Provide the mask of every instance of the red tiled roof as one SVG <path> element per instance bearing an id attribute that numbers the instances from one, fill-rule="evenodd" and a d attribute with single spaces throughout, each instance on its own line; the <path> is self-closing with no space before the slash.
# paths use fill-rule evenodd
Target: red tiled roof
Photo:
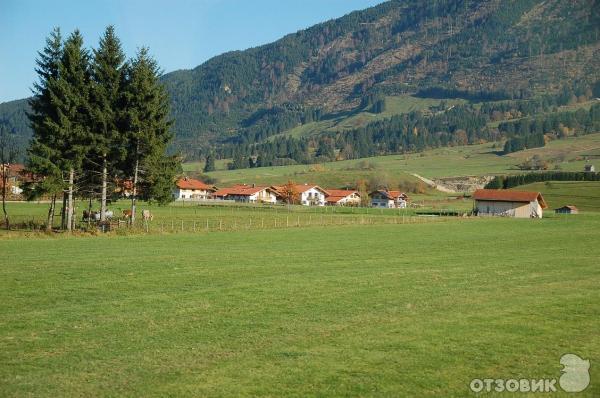
<path id="1" fill-rule="evenodd" d="M 266 189 L 271 191 L 275 191 L 269 187 L 263 186 L 236 185 L 235 186 L 226 188 L 222 188 L 218 190 L 212 195 L 222 197 L 229 195 L 242 196 L 250 196 L 255 194 L 261 191 Z"/>
<path id="2" fill-rule="evenodd" d="M 179 179 L 176 183 L 176 184 L 179 189 L 192 190 L 210 190 L 213 188 L 212 187 L 199 180 L 185 177 L 187 178 L 185 178 Z"/>
<path id="3" fill-rule="evenodd" d="M 0 170 L 7 168 L 8 170 L 8 177 L 17 177 L 24 172 L 25 168 L 26 167 L 22 164 L 15 163 L 13 164 L 0 164 Z"/>
<path id="4" fill-rule="evenodd" d="M 313 188 L 317 189 L 325 193 L 326 196 L 328 193 L 328 191 L 322 188 L 317 185 L 303 184 L 297 184 L 299 185 L 294 185 L 294 189 L 300 194 L 309 190 Z"/>
<path id="5" fill-rule="evenodd" d="M 407 198 L 407 195 L 403 192 L 394 190 L 390 191 L 383 190 L 379 190 L 372 193 L 380 193 L 386 196 L 390 199 L 395 200 L 399 198 Z"/>
<path id="6" fill-rule="evenodd" d="M 527 202 L 538 201 L 542 208 L 547 208 L 546 204 L 542 196 L 539 192 L 505 190 L 483 189 L 479 189 L 474 192 L 473 197 L 474 200 L 493 201 L 518 202 Z"/>
<path id="7" fill-rule="evenodd" d="M 336 203 L 341 200 L 353 194 L 360 196 L 359 192 L 355 190 L 332 190 L 328 189 L 327 191 L 329 195 L 326 197 L 326 201 L 332 203 Z"/>

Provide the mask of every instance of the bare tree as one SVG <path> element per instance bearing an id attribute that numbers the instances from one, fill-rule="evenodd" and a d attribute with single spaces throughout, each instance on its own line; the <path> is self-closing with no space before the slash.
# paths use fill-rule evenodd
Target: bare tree
<path id="1" fill-rule="evenodd" d="M 8 193 L 8 181 L 12 164 L 15 162 L 19 153 L 16 143 L 6 130 L 0 126 L 0 178 L 1 190 L 0 192 L 2 200 L 2 208 L 4 216 L 4 222 L 6 229 L 10 229 L 10 222 L 8 213 L 6 207 L 6 200 Z"/>

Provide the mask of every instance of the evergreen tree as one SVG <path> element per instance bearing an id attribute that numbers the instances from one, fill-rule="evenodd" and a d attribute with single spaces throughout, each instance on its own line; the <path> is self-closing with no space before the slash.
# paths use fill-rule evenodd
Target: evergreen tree
<path id="1" fill-rule="evenodd" d="M 91 67 L 92 84 L 91 89 L 91 103 L 92 107 L 91 118 L 93 133 L 93 151 L 88 158 L 90 169 L 99 171 L 92 177 L 99 173 L 101 177 L 101 204 L 100 219 L 103 223 L 106 219 L 106 211 L 108 176 L 108 168 L 113 169 L 118 161 L 123 160 L 125 156 L 122 134 L 119 128 L 119 103 L 121 92 L 123 67 L 125 56 L 122 50 L 120 41 L 116 35 L 113 26 L 107 26 L 104 35 L 100 40 L 98 49 L 93 51 L 93 59 Z"/>
<path id="2" fill-rule="evenodd" d="M 208 172 L 215 171 L 215 160 L 214 155 L 213 153 L 209 153 L 206 158 L 205 166 L 204 168 L 204 172 Z"/>
<path id="3" fill-rule="evenodd" d="M 93 137 L 89 128 L 90 124 L 90 112 L 89 95 L 90 87 L 89 54 L 83 46 L 83 38 L 77 29 L 68 38 L 64 44 L 62 58 L 59 68 L 58 79 L 51 79 L 48 84 L 52 102 L 57 104 L 58 122 L 54 129 L 56 141 L 62 144 L 58 147 L 63 165 L 62 169 L 68 171 L 67 206 L 66 210 L 67 230 L 71 231 L 74 221 L 74 196 L 76 192 L 76 179 L 81 171 L 85 157 L 89 152 Z"/>
<path id="4" fill-rule="evenodd" d="M 56 199 L 58 195 L 65 194 L 65 187 L 63 175 L 64 170 L 61 151 L 62 124 L 57 103 L 52 100 L 53 94 L 50 90 L 56 86 L 56 81 L 59 77 L 63 53 L 62 37 L 59 28 L 55 28 L 46 40 L 46 45 L 38 55 L 36 71 L 40 80 L 33 85 L 33 95 L 29 102 L 31 111 L 28 115 L 33 131 L 33 136 L 28 150 L 27 165 L 27 172 L 39 177 L 35 180 L 24 185 L 24 194 L 29 201 L 47 195 L 51 197 L 46 226 L 46 230 L 51 230 L 56 209 Z M 61 225 L 65 225 L 64 214 L 63 210 Z"/>
<path id="5" fill-rule="evenodd" d="M 169 196 L 175 177 L 176 167 L 165 167 L 163 162 L 179 162 L 174 158 L 167 158 L 166 153 L 167 147 L 172 138 L 171 125 L 169 118 L 169 100 L 165 88 L 159 81 L 160 71 L 155 60 L 150 56 L 147 48 L 142 48 L 134 59 L 126 66 L 125 83 L 122 100 L 123 112 L 122 120 L 127 146 L 127 156 L 124 169 L 133 182 L 133 188 L 131 210 L 131 222 L 135 222 L 136 210 L 136 204 L 139 188 L 151 186 L 152 182 L 159 181 L 157 175 L 161 173 L 160 168 L 164 166 L 160 181 L 170 181 L 170 184 L 162 184 L 155 186 L 149 191 L 145 193 L 148 199 L 165 198 L 168 190 Z"/>

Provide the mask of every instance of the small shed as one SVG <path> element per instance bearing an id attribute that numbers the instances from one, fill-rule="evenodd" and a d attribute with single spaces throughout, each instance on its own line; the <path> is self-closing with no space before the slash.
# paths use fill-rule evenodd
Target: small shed
<path id="1" fill-rule="evenodd" d="M 595 168 L 594 165 L 588 164 L 586 166 L 585 164 L 584 171 L 587 172 L 595 172 Z"/>
<path id="2" fill-rule="evenodd" d="M 543 210 L 547 208 L 546 202 L 539 192 L 485 189 L 480 189 L 474 192 L 473 197 L 475 201 L 475 211 L 478 216 L 502 216 L 520 218 L 542 218 Z"/>
<path id="3" fill-rule="evenodd" d="M 566 205 L 559 208 L 555 209 L 555 213 L 560 214 L 578 214 L 579 211 L 577 207 L 573 205 Z"/>

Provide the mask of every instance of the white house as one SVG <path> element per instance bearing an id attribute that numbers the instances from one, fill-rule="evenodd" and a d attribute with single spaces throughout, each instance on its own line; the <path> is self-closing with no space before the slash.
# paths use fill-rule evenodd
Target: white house
<path id="1" fill-rule="evenodd" d="M 213 193 L 213 197 L 224 200 L 232 200 L 237 202 L 252 203 L 264 203 L 275 204 L 277 200 L 277 194 L 274 188 L 262 186 L 236 185 L 232 187 L 220 189 Z"/>
<path id="2" fill-rule="evenodd" d="M 335 190 L 327 189 L 328 195 L 326 198 L 326 202 L 328 205 L 345 206 L 359 206 L 361 202 L 361 197 L 359 192 L 355 190 Z"/>
<path id="3" fill-rule="evenodd" d="M 206 184 L 202 181 L 186 177 L 178 180 L 175 187 L 173 191 L 173 196 L 175 200 L 204 200 L 209 198 L 215 190 L 212 186 Z"/>
<path id="4" fill-rule="evenodd" d="M 387 208 L 406 208 L 408 201 L 408 196 L 404 193 L 400 191 L 395 191 L 377 190 L 370 194 L 372 207 Z"/>
<path id="5" fill-rule="evenodd" d="M 542 196 L 539 192 L 532 192 L 505 190 L 481 189 L 474 192 L 473 197 L 475 201 L 475 213 L 480 216 L 501 216 L 521 218 L 542 218 L 543 210 L 548 207 Z"/>
<path id="6" fill-rule="evenodd" d="M 310 206 L 314 205 L 319 206 L 325 206 L 326 201 L 326 197 L 328 192 L 319 186 L 315 185 L 303 184 L 305 185 L 295 185 L 293 189 L 297 192 L 298 196 L 299 203 L 306 206 Z"/>

